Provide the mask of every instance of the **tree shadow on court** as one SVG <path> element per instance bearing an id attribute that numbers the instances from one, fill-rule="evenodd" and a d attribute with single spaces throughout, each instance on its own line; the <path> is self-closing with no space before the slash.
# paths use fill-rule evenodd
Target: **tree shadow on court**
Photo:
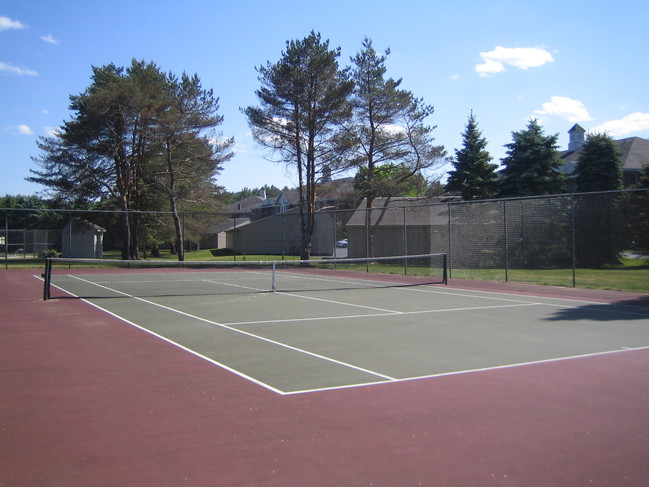
<path id="1" fill-rule="evenodd" d="M 642 296 L 637 298 L 610 303 L 594 304 L 586 304 L 582 306 L 562 308 L 558 310 L 549 317 L 544 320 L 548 321 L 578 321 L 582 320 L 599 321 L 618 321 L 641 320 L 649 320 L 649 296 Z"/>

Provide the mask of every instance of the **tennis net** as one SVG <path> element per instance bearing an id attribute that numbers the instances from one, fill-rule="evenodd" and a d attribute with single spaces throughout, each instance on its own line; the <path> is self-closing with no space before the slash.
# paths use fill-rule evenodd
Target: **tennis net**
<path id="1" fill-rule="evenodd" d="M 71 297 L 83 298 L 211 295 L 262 292 L 290 292 L 437 284 L 447 284 L 447 258 L 445 253 L 404 256 L 308 260 L 254 261 L 127 261 L 100 259 L 48 258 L 46 262 L 44 277 L 44 299 Z"/>

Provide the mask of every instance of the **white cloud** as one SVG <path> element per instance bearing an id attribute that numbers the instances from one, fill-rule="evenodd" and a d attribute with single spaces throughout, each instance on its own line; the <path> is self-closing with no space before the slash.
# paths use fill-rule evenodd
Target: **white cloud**
<path id="1" fill-rule="evenodd" d="M 588 111 L 581 101 L 562 96 L 552 96 L 550 101 L 543 103 L 541 110 L 536 110 L 535 113 L 539 115 L 557 117 L 562 118 L 571 122 L 580 122 L 592 120 Z"/>
<path id="2" fill-rule="evenodd" d="M 505 71 L 505 66 L 501 62 L 489 60 L 481 64 L 476 65 L 475 68 L 479 75 L 483 77 L 493 74 Z"/>
<path id="3" fill-rule="evenodd" d="M 606 122 L 592 129 L 591 132 L 600 133 L 604 132 L 614 137 L 641 131 L 649 130 L 649 113 L 635 112 L 619 120 L 614 120 Z"/>
<path id="4" fill-rule="evenodd" d="M 0 73 L 5 72 L 12 74 L 19 75 L 28 75 L 33 76 L 38 75 L 38 72 L 29 68 L 24 68 L 7 63 L 0 62 Z"/>
<path id="5" fill-rule="evenodd" d="M 540 47 L 520 48 L 506 48 L 498 45 L 493 51 L 479 53 L 484 63 L 478 64 L 474 67 L 482 77 L 505 71 L 507 65 L 526 70 L 530 68 L 541 66 L 554 60 L 550 52 Z"/>
<path id="6" fill-rule="evenodd" d="M 33 131 L 29 126 L 24 124 L 19 124 L 21 125 L 13 125 L 4 127 L 0 130 L 4 131 L 21 134 L 22 135 L 33 135 Z"/>
<path id="7" fill-rule="evenodd" d="M 44 128 L 45 133 L 50 137 L 58 136 L 60 133 L 60 127 L 46 126 Z"/>
<path id="8" fill-rule="evenodd" d="M 395 135 L 402 134 L 406 133 L 406 129 L 403 126 L 395 124 L 386 124 L 381 126 L 382 130 L 384 130 L 387 134 L 391 135 Z"/>
<path id="9" fill-rule="evenodd" d="M 4 16 L 0 16 L 0 31 L 14 29 L 19 30 L 28 28 L 27 26 L 19 21 L 13 20 L 9 18 Z"/>
<path id="10" fill-rule="evenodd" d="M 58 45 L 59 44 L 59 40 L 54 38 L 51 34 L 46 35 L 48 36 L 41 36 L 41 38 L 43 41 L 54 45 Z"/>

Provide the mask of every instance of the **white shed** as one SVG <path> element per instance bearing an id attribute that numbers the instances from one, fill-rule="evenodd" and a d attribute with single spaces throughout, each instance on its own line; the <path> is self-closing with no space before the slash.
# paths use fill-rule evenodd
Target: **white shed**
<path id="1" fill-rule="evenodd" d="M 84 220 L 75 219 L 63 229 L 62 242 L 62 256 L 76 258 L 101 258 L 103 255 L 103 235 L 106 230 L 101 227 Z"/>

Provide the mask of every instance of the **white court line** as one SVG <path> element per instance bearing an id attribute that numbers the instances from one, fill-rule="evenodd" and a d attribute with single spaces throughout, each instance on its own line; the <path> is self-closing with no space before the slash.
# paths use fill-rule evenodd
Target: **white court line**
<path id="1" fill-rule="evenodd" d="M 173 340 L 135 323 L 86 299 L 81 300 L 100 310 L 122 321 L 127 324 L 147 333 L 187 352 L 214 365 L 216 365 L 240 377 L 265 388 L 280 395 L 284 395 L 287 393 L 264 382 L 235 369 L 223 363 L 206 356 Z"/>
<path id="2" fill-rule="evenodd" d="M 522 298 L 529 298 L 544 299 L 556 301 L 563 301 L 577 303 L 583 303 L 606 306 L 607 305 L 621 307 L 648 309 L 648 307 L 643 306 L 627 305 L 614 303 L 586 300 L 588 299 L 565 298 L 552 296 L 534 295 L 530 295 L 506 292 L 492 291 L 478 290 L 455 287 L 450 285 L 446 288 L 450 291 L 439 291 L 429 288 L 431 290 L 423 289 L 411 289 L 414 291 L 437 293 L 447 293 L 453 295 L 461 295 L 469 297 L 480 297 L 473 294 L 465 294 L 453 293 L 452 290 L 456 290 L 466 292 L 495 295 L 514 296 Z M 487 299 L 499 299 L 492 296 Z M 570 290 L 574 288 L 566 288 Z"/>
<path id="3" fill-rule="evenodd" d="M 561 304 L 549 302 L 534 302 L 534 304 L 553 307 L 577 309 L 591 309 L 595 311 L 609 313 L 644 317 L 649 319 L 649 314 L 637 312 L 637 308 L 648 310 L 648 308 L 614 303 L 591 301 L 577 299 L 567 298 L 539 296 L 529 296 L 517 294 L 501 293 L 493 291 L 471 290 L 470 292 L 485 294 L 503 294 L 507 296 L 526 297 L 540 299 L 538 298 L 546 299 L 550 301 L 561 301 L 575 303 L 584 303 L 591 306 Z M 428 288 L 396 288 L 405 291 L 430 293 L 433 294 L 443 294 L 455 296 L 463 296 L 480 299 L 487 299 L 505 301 L 519 302 L 524 303 L 529 301 L 491 296 L 478 296 L 474 294 L 467 294 L 444 291 Z M 461 289 L 464 293 L 469 290 Z M 616 307 L 621 309 L 611 309 Z"/>
<path id="4" fill-rule="evenodd" d="M 345 319 L 366 318 L 382 317 L 400 315 L 404 316 L 418 314 L 429 314 L 451 312 L 471 311 L 482 310 L 491 310 L 495 309 L 519 307 L 532 306 L 536 306 L 541 303 L 518 303 L 516 304 L 473 307 L 424 310 L 405 312 L 394 312 L 378 313 L 358 315 L 350 315 L 303 318 L 282 319 L 236 322 L 228 322 L 223 324 L 229 326 L 234 326 L 256 324 L 274 323 L 295 322 L 302 322 Z"/>
<path id="5" fill-rule="evenodd" d="M 305 296 L 288 292 L 282 292 L 279 294 L 298 298 L 319 301 L 334 304 L 355 307 L 379 311 L 384 313 L 393 314 L 403 314 L 399 311 L 392 310 L 369 306 L 327 299 L 310 296 Z"/>
<path id="6" fill-rule="evenodd" d="M 218 366 L 238 376 L 250 381 L 271 391 L 281 395 L 287 394 L 285 392 L 253 377 L 243 373 L 223 363 L 210 358 L 183 345 L 153 331 L 135 323 L 85 298 L 79 298 L 84 302 L 116 318 L 121 321 L 142 331 L 162 340 L 191 354 L 208 362 Z M 103 288 L 123 294 L 126 297 L 133 298 L 135 297 L 95 283 L 78 278 L 83 282 L 87 282 L 91 284 L 95 284 Z M 58 288 L 72 296 L 79 297 L 69 291 Z M 77 278 L 77 276 L 67 276 Z"/>
<path id="7" fill-rule="evenodd" d="M 238 329 L 230 327 L 229 326 L 169 307 L 138 297 L 134 297 L 134 299 L 181 315 L 219 327 L 268 343 L 275 345 L 310 356 L 340 365 L 389 380 L 396 380 L 389 376 L 341 361 L 280 342 Z"/>
<path id="8" fill-rule="evenodd" d="M 535 302 L 534 304 L 545 306 L 575 309 L 579 308 L 584 309 L 589 309 L 600 312 L 644 317 L 649 319 L 649 314 L 637 312 L 636 308 L 645 309 L 648 308 L 612 303 L 591 301 L 567 298 L 538 296 L 528 296 L 531 298 L 541 299 L 546 299 L 550 301 L 561 301 L 575 303 L 584 303 L 589 306 L 570 304 L 563 304 L 548 302 Z M 405 291 L 420 292 L 436 294 L 445 294 L 455 296 L 464 296 L 474 298 L 518 302 L 530 302 L 528 301 L 516 300 L 508 298 L 503 298 L 492 296 L 478 296 L 471 294 L 456 293 L 447 291 L 439 291 L 434 289 L 414 288 L 396 288 Z M 472 290 L 469 292 L 474 292 L 484 294 L 501 294 L 493 291 Z M 507 296 L 528 297 L 525 295 L 502 293 Z M 466 293 L 468 290 L 461 289 Z M 612 309 L 617 307 L 622 309 Z"/>
<path id="9" fill-rule="evenodd" d="M 436 289 L 428 287 L 397 287 L 398 290 L 409 292 L 421 292 L 431 294 L 435 294 L 448 295 L 456 297 L 467 297 L 477 299 L 486 299 L 498 301 L 504 301 L 522 303 L 530 303 L 529 300 L 514 299 L 510 298 L 491 296 L 477 296 L 473 294 L 465 294 L 466 290 L 462 290 L 463 292 L 440 291 Z M 513 294 L 511 296 L 519 296 Z M 529 296 L 530 300 L 533 296 Z M 533 303 L 537 305 L 541 303 Z"/>
<path id="10" fill-rule="evenodd" d="M 247 289 L 255 291 L 264 292 L 271 292 L 266 289 L 252 288 L 254 287 L 240 285 L 229 283 L 225 283 L 223 282 L 206 279 L 207 280 L 201 280 L 201 282 L 208 282 L 212 284 L 222 285 L 227 286 L 244 289 Z"/>
<path id="11" fill-rule="evenodd" d="M 144 303 L 157 307 L 209 324 L 265 342 L 309 356 L 333 363 L 371 375 L 382 378 L 388 381 L 396 380 L 395 378 L 367 369 L 319 354 L 270 339 L 242 330 L 230 327 L 224 324 L 210 320 L 173 308 L 139 297 L 130 295 L 116 290 L 118 293 Z M 187 348 L 170 339 L 165 339 L 170 343 L 175 344 L 184 350 Z M 93 303 L 92 304 L 98 308 L 106 311 L 114 316 L 119 316 Z M 76 278 L 91 285 L 96 283 L 77 277 Z M 99 285 L 99 287 L 105 288 L 105 286 Z M 124 319 L 125 323 L 129 321 Z M 151 333 L 157 336 L 153 331 Z"/>
<path id="12" fill-rule="evenodd" d="M 472 369 L 419 376 L 397 379 L 390 381 L 345 385 L 325 388 L 307 389 L 298 391 L 284 392 L 283 395 L 294 395 L 355 388 L 390 383 L 390 384 L 428 379 L 450 376 L 459 375 L 511 368 L 549 363 L 580 359 L 641 350 L 649 350 L 649 346 L 633 347 L 623 347 L 619 350 L 613 350 L 570 356 L 545 359 L 534 361 Z"/>

